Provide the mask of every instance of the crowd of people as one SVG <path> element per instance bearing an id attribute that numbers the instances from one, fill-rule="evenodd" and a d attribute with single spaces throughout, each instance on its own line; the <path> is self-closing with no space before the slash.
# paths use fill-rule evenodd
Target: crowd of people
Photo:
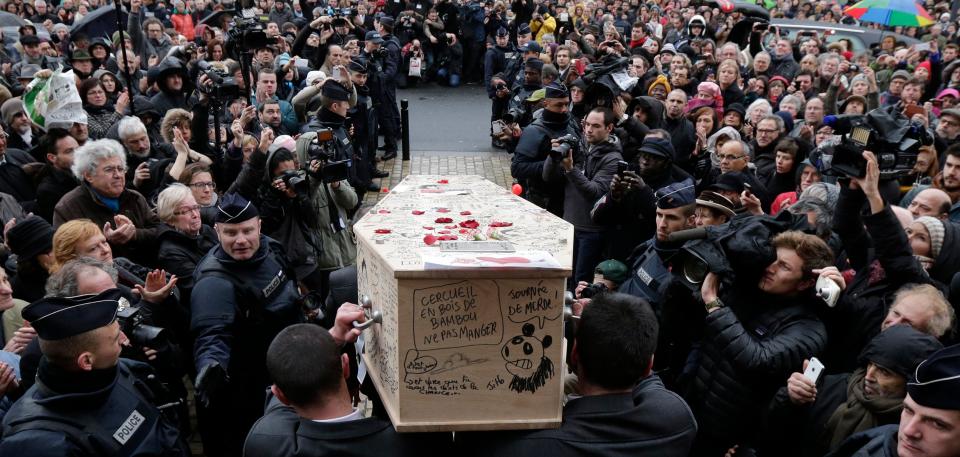
<path id="1" fill-rule="evenodd" d="M 0 48 L 0 262 L 3 349 L 0 354 L 0 455 L 190 455 L 189 440 L 197 434 L 205 456 L 352 455 L 960 456 L 960 352 L 955 324 L 960 282 L 960 37 L 947 2 L 926 1 L 933 25 L 896 28 L 857 23 L 835 2 L 768 1 L 731 11 L 686 0 L 584 2 L 443 0 L 259 0 L 238 6 L 232 1 L 124 0 L 126 28 L 100 37 L 86 24 L 104 0 L 7 0 L 2 9 L 25 20 Z M 400 128 L 396 89 L 420 84 L 482 85 L 491 103 L 491 146 L 512 155 L 511 172 L 524 198 L 574 225 L 571 315 L 562 425 L 557 429 L 507 432 L 396 433 L 369 381 L 357 384 L 356 323 L 366 320 L 357 300 L 353 222 L 361 215 L 364 193 L 380 191 L 380 163 L 396 159 Z M 769 24 L 770 16 L 882 29 L 875 45 L 815 29 L 794 33 Z M 44 112 L 37 90 L 65 77 L 83 109 Z M 372 404 L 372 413 L 357 406 L 361 391 Z"/>

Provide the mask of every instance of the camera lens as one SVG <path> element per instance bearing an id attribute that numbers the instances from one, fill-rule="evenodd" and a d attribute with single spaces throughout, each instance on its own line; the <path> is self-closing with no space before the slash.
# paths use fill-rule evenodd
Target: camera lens
<path id="1" fill-rule="evenodd" d="M 695 284 L 702 283 L 709 272 L 709 269 L 706 263 L 699 259 L 690 258 L 683 264 L 683 274 L 685 279 L 689 282 Z"/>

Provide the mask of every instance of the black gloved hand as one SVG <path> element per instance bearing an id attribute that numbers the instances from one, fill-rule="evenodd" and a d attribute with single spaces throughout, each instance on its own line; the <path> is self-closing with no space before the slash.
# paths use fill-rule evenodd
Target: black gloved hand
<path id="1" fill-rule="evenodd" d="M 201 368 L 196 379 L 195 387 L 197 401 L 205 407 L 210 407 L 211 404 L 218 402 L 219 398 L 226 393 L 227 384 L 229 383 L 229 378 L 221 365 L 217 362 L 213 362 Z"/>

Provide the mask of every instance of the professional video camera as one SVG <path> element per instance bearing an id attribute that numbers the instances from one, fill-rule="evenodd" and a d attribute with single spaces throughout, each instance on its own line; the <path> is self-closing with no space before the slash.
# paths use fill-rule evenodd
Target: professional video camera
<path id="1" fill-rule="evenodd" d="M 636 78 L 631 78 L 628 73 L 629 58 L 608 55 L 599 62 L 588 65 L 584 73 L 579 79 L 586 87 L 584 95 L 584 102 L 586 106 L 600 106 L 611 108 L 615 99 L 621 92 L 630 90 L 636 83 Z"/>
<path id="2" fill-rule="evenodd" d="M 132 306 L 123 298 L 117 312 L 117 319 L 122 331 L 129 339 L 134 346 L 141 347 L 147 347 L 158 349 L 162 347 L 169 342 L 167 331 L 162 328 L 150 325 L 144 323 L 144 316 L 139 307 Z"/>
<path id="3" fill-rule="evenodd" d="M 579 139 L 576 135 L 568 134 L 556 139 L 560 144 L 550 150 L 550 157 L 555 161 L 561 161 L 567 156 L 571 148 L 576 148 L 579 143 Z"/>
<path id="4" fill-rule="evenodd" d="M 240 98 L 240 88 L 233 76 L 229 74 L 223 69 L 211 66 L 209 62 L 201 60 L 197 62 L 198 69 L 206 75 L 213 83 L 211 86 L 199 85 L 199 89 L 210 96 L 217 101 L 224 102 Z"/>
<path id="5" fill-rule="evenodd" d="M 807 228 L 805 218 L 797 217 L 784 210 L 775 217 L 765 215 L 744 217 L 737 217 L 725 224 L 703 227 L 671 233 L 668 237 L 669 242 L 685 242 L 679 252 L 671 259 L 672 271 L 685 286 L 697 292 L 708 273 L 716 273 L 726 281 L 732 282 L 736 273 L 760 271 L 776 259 L 776 253 L 769 241 L 777 234 L 786 230 L 803 229 Z"/>
<path id="6" fill-rule="evenodd" d="M 276 44 L 276 38 L 268 37 L 262 25 L 269 20 L 267 16 L 259 16 L 251 9 L 246 9 L 241 11 L 241 17 L 233 19 L 234 21 L 228 29 L 228 34 L 226 42 L 226 51 L 230 56 L 239 61 L 241 54 L 245 51 L 251 51 L 271 45 Z"/>
<path id="7" fill-rule="evenodd" d="M 337 141 L 331 129 L 321 129 L 317 131 L 317 136 L 310 144 L 308 150 L 308 154 L 311 158 L 321 162 L 321 169 L 312 176 L 322 179 L 323 182 L 330 183 L 347 179 L 349 176 L 349 169 L 351 165 L 351 159 L 348 157 L 341 157 L 336 146 Z"/>
<path id="8" fill-rule="evenodd" d="M 845 177 L 862 177 L 866 175 L 866 162 L 862 155 L 865 150 L 872 151 L 877 157 L 881 179 L 893 179 L 909 174 L 913 169 L 916 162 L 920 146 L 932 144 L 932 139 L 926 129 L 920 124 L 912 121 L 905 116 L 895 107 L 875 109 L 863 115 L 850 115 L 828 116 L 824 117 L 824 124 L 831 126 L 836 134 L 842 135 L 840 143 L 831 148 L 827 148 L 812 157 L 814 163 L 821 172 L 827 175 Z"/>

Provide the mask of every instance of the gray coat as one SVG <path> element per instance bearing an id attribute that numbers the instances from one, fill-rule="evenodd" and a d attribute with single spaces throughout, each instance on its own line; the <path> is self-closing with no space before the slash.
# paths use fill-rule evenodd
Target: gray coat
<path id="1" fill-rule="evenodd" d="M 574 169 L 564 173 L 562 165 L 548 156 L 543 164 L 543 178 L 545 182 L 555 182 L 563 180 L 564 188 L 563 219 L 574 225 L 577 230 L 590 231 L 602 231 L 607 227 L 594 222 L 591 217 L 591 211 L 596 202 L 608 192 L 611 180 L 617 169 L 617 162 L 622 160 L 621 146 L 617 137 L 611 134 L 605 142 L 595 145 L 587 145 L 586 152 L 574 154 Z"/>

